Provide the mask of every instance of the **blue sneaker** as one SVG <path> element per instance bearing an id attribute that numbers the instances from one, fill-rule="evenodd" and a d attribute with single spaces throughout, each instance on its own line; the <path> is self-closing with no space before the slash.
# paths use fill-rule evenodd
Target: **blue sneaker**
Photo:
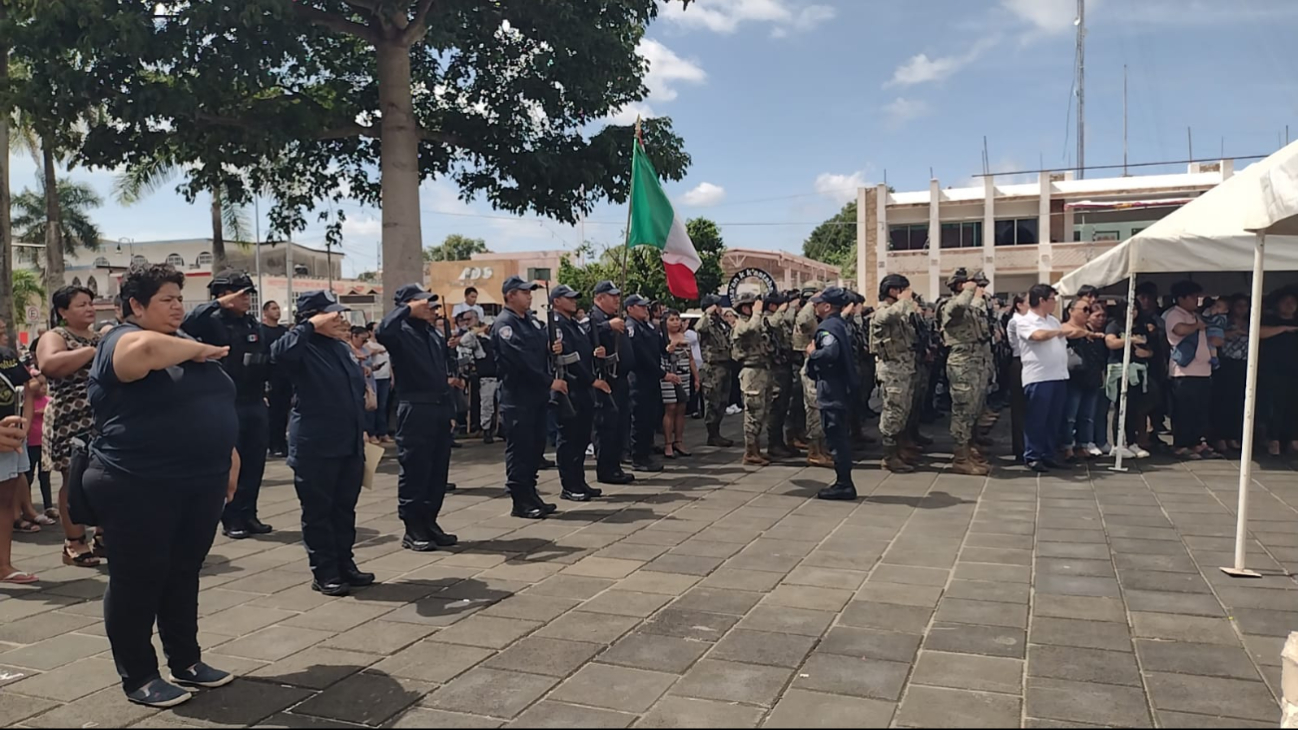
<path id="1" fill-rule="evenodd" d="M 234 680 L 234 676 L 227 672 L 216 669 L 200 661 L 185 670 L 173 671 L 170 678 L 172 682 L 187 687 L 217 688 L 228 684 Z"/>
<path id="2" fill-rule="evenodd" d="M 192 694 L 183 689 L 158 678 L 138 689 L 126 695 L 128 701 L 145 706 L 155 708 L 171 708 L 192 699 Z"/>

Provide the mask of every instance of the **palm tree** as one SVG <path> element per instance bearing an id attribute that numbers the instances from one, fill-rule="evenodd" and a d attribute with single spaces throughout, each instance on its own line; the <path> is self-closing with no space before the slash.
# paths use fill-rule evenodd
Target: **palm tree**
<path id="1" fill-rule="evenodd" d="M 89 184 L 65 180 L 57 181 L 56 188 L 55 204 L 60 213 L 57 240 L 61 246 L 58 256 L 60 264 L 65 256 L 80 251 L 98 251 L 102 232 L 89 216 L 90 210 L 102 206 L 103 201 Z M 49 242 L 46 185 L 44 178 L 38 178 L 35 190 L 26 188 L 12 200 L 12 224 L 19 240 Z M 62 274 L 52 281 L 47 267 L 45 281 L 46 287 L 57 288 L 63 286 Z M 25 259 L 34 263 L 39 259 L 34 255 L 24 255 Z M 47 250 L 46 262 L 52 258 Z"/>
<path id="2" fill-rule="evenodd" d="M 33 298 L 39 302 L 43 302 L 46 295 L 46 290 L 42 285 L 41 278 L 38 271 L 30 269 L 14 269 L 10 281 L 13 294 L 13 305 L 15 309 L 15 318 L 19 311 L 32 303 Z"/>
<path id="3" fill-rule="evenodd" d="M 247 248 L 249 226 L 244 207 L 230 203 L 225 190 L 218 186 L 209 191 L 211 196 L 210 208 L 212 231 L 212 273 L 220 272 L 228 267 L 224 233 L 228 230 L 240 247 Z M 131 205 L 156 191 L 176 176 L 179 167 L 165 159 L 155 158 L 138 163 L 122 172 L 114 182 L 113 193 L 115 200 L 122 205 Z"/>
<path id="4" fill-rule="evenodd" d="M 6 112 L 0 112 L 0 152 L 3 156 L 0 160 L 0 320 L 11 325 L 15 325 L 14 293 L 12 286 L 12 228 L 10 216 L 10 169 L 9 158 L 10 136 L 10 115 Z M 9 63 L 10 51 L 8 43 L 4 38 L 0 38 L 0 88 L 7 86 L 9 78 Z M 4 22 L 6 15 L 5 3 L 0 3 L 0 23 Z"/>

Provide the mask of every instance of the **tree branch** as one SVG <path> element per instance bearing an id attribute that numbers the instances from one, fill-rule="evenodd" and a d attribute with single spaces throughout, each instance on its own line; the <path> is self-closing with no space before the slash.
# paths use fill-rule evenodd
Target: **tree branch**
<path id="1" fill-rule="evenodd" d="M 434 142 L 455 147 L 463 147 L 462 139 L 456 135 L 439 131 L 424 129 L 420 128 L 420 139 L 429 142 Z"/>
<path id="2" fill-rule="evenodd" d="M 379 38 L 372 28 L 354 22 L 335 14 L 308 7 L 298 2 L 294 2 L 292 6 L 296 15 L 312 24 L 330 29 L 359 38 L 373 44 L 377 44 Z"/>
<path id="3" fill-rule="evenodd" d="M 427 17 L 431 10 L 434 0 L 420 0 L 409 24 L 402 32 L 401 41 L 405 46 L 411 46 L 423 39 L 428 30 Z"/>
<path id="4" fill-rule="evenodd" d="M 320 140 L 343 139 L 355 137 L 363 137 L 380 138 L 380 132 L 372 127 L 359 124 L 350 124 L 323 130 L 315 134 L 315 139 Z"/>

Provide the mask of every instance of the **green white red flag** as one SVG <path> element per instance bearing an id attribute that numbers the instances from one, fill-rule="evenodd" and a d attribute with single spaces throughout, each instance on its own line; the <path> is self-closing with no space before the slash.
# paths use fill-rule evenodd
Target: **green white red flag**
<path id="1" fill-rule="evenodd" d="M 631 189 L 631 212 L 627 246 L 649 245 L 660 249 L 669 291 L 680 299 L 697 300 L 699 295 L 695 274 L 701 265 L 701 260 L 689 237 L 683 220 L 676 213 L 661 185 L 658 177 L 637 136 L 634 150 Z"/>

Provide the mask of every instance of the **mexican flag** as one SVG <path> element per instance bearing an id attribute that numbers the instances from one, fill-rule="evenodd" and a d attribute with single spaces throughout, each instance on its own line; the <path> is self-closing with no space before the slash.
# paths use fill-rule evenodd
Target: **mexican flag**
<path id="1" fill-rule="evenodd" d="M 695 273 L 701 267 L 701 260 L 688 235 L 683 219 L 677 215 L 661 186 L 656 172 L 637 137 L 634 150 L 631 189 L 631 212 L 627 246 L 649 245 L 661 249 L 667 284 L 672 295 L 682 299 L 697 300 L 699 296 Z"/>

